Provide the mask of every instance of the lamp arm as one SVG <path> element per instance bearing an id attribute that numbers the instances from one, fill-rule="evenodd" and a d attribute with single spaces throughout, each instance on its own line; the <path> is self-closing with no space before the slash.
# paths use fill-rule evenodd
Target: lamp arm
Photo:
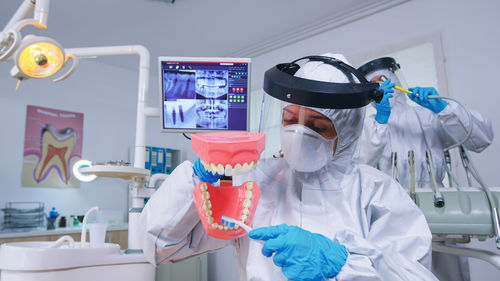
<path id="1" fill-rule="evenodd" d="M 136 127 L 135 151 L 134 160 L 134 167 L 144 169 L 145 161 L 146 125 L 146 121 L 147 117 L 160 112 L 152 110 L 147 107 L 147 95 L 149 88 L 150 53 L 146 47 L 139 45 L 130 45 L 128 46 L 92 47 L 84 48 L 65 49 L 66 53 L 79 57 L 98 56 L 130 56 L 135 55 L 139 56 L 139 76 L 137 104 Z M 129 214 L 128 249 L 141 249 L 141 244 L 140 213 L 144 205 L 144 188 L 137 182 L 131 192 L 132 200 L 132 204 Z"/>
<path id="2" fill-rule="evenodd" d="M 127 45 L 125 46 L 90 47 L 82 48 L 71 48 L 65 49 L 65 53 L 72 54 L 77 57 L 99 56 L 139 56 L 139 81 L 137 107 L 136 132 L 134 167 L 139 168 L 144 168 L 145 162 L 146 123 L 146 119 L 145 108 L 147 108 L 147 95 L 149 88 L 149 80 L 150 54 L 148 49 L 140 45 Z"/>
<path id="3" fill-rule="evenodd" d="M 37 21 L 33 19 L 25 19 L 20 21 L 19 21 L 14 24 L 11 26 L 11 30 L 15 30 L 19 32 L 25 27 L 29 25 L 32 25 L 36 27 L 41 29 L 45 29 L 47 27 L 41 24 Z"/>
<path id="4" fill-rule="evenodd" d="M 46 28 L 47 26 L 48 15 L 49 15 L 50 0 L 35 0 L 35 4 L 34 19 L 40 24 L 41 28 Z"/>
<path id="5" fill-rule="evenodd" d="M 23 28 L 28 25 L 32 25 L 38 28 L 43 29 L 47 29 L 48 11 L 49 13 L 50 0 L 25 0 L 20 6 L 4 28 L 3 32 L 14 29 L 19 31 Z M 29 15 L 34 12 L 33 18 L 29 18 Z"/>
<path id="6" fill-rule="evenodd" d="M 34 1 L 30 0 L 24 0 L 9 21 L 5 26 L 2 32 L 6 32 L 11 29 L 13 25 L 22 20 L 28 18 L 30 14 L 34 11 L 35 7 Z"/>

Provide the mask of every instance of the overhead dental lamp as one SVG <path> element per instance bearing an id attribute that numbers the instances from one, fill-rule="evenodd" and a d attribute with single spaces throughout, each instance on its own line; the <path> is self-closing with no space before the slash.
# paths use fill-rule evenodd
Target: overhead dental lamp
<path id="1" fill-rule="evenodd" d="M 15 65 L 10 72 L 12 76 L 21 80 L 28 78 L 43 78 L 48 77 L 56 73 L 65 63 L 65 54 L 63 49 L 59 43 L 52 39 L 47 37 L 33 36 L 25 36 L 14 56 Z"/>
<path id="2" fill-rule="evenodd" d="M 0 31 L 0 61 L 13 60 L 15 64 L 11 71 L 11 75 L 19 80 L 16 89 L 19 87 L 20 81 L 29 78 L 45 78 L 53 75 L 66 65 L 68 59 L 73 59 L 73 65 L 64 75 L 54 80 L 54 82 L 61 81 L 70 75 L 76 67 L 78 62 L 74 56 L 70 54 L 66 54 L 61 45 L 56 41 L 47 37 L 28 35 L 23 38 L 20 32 L 26 26 L 31 25 L 42 29 L 46 28 L 49 5 L 50 0 L 25 0 L 2 31 Z M 33 12 L 34 18 L 27 18 Z"/>

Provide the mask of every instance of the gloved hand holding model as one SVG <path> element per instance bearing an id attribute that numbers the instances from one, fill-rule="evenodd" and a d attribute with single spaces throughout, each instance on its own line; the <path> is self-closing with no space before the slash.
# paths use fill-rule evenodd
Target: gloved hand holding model
<path id="1" fill-rule="evenodd" d="M 380 85 L 379 89 L 384 91 L 383 99 L 379 102 L 381 103 L 374 102 L 375 107 L 377 111 L 377 113 L 375 119 L 378 123 L 383 124 L 387 124 L 388 121 L 390 116 L 391 110 L 389 99 L 393 97 L 392 93 L 395 91 L 392 89 L 395 85 L 394 83 L 390 83 L 392 79 L 387 79 Z"/>
<path id="2" fill-rule="evenodd" d="M 274 264 L 282 268 L 282 272 L 288 279 L 296 281 L 303 280 L 315 281 L 316 280 L 323 280 L 334 277 L 338 274 L 345 263 L 347 258 L 347 253 L 345 247 L 334 242 L 321 234 L 313 233 L 298 227 L 283 224 L 275 226 L 256 228 L 249 233 L 249 238 L 260 240 L 267 240 L 262 249 L 263 256 L 270 257 L 274 254 L 273 260 Z"/>
<path id="3" fill-rule="evenodd" d="M 415 87 L 408 89 L 413 92 L 407 95 L 410 99 L 423 107 L 427 108 L 437 114 L 443 110 L 449 103 L 441 99 L 429 99 L 428 96 L 439 96 L 439 95 L 435 88 L 429 87 L 422 88 L 420 87 Z"/>
<path id="4" fill-rule="evenodd" d="M 217 173 L 213 174 L 213 173 L 206 170 L 200 160 L 200 158 L 198 158 L 193 165 L 193 170 L 195 174 L 199 177 L 201 181 L 213 183 L 218 181 L 223 175 Z"/>

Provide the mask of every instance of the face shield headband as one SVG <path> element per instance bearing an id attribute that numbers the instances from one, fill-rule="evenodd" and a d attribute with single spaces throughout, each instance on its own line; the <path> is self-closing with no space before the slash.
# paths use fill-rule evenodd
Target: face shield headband
<path id="1" fill-rule="evenodd" d="M 366 63 L 357 69 L 360 72 L 365 76 L 375 71 L 380 70 L 388 70 L 394 73 L 396 70 L 400 69 L 400 65 L 396 62 L 394 58 L 390 57 L 382 57 L 384 58 L 379 58 Z"/>
<path id="2" fill-rule="evenodd" d="M 383 92 L 378 90 L 380 84 L 367 81 L 363 74 L 351 66 L 337 59 L 324 56 L 308 56 L 296 60 L 290 63 L 279 64 L 272 68 L 266 71 L 264 79 L 264 89 L 267 94 L 282 101 L 310 107 L 321 108 L 337 109 L 360 108 L 375 100 L 379 102 L 383 95 Z M 296 62 L 306 59 L 313 61 L 319 61 L 331 65 L 344 73 L 349 80 L 349 83 L 342 83 L 326 82 L 306 79 L 294 76 L 300 67 Z M 360 82 L 356 83 L 355 77 Z"/>

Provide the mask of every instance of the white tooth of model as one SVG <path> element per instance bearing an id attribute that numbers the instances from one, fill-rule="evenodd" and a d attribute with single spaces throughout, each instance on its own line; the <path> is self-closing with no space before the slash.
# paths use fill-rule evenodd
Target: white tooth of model
<path id="1" fill-rule="evenodd" d="M 222 175 L 223 173 L 224 175 L 224 166 L 221 164 L 220 163 L 217 167 L 217 173 Z"/>
<path id="2" fill-rule="evenodd" d="M 233 169 L 233 174 L 238 175 L 236 174 L 241 174 L 241 163 L 240 165 L 239 163 L 235 165 Z"/>
<path id="3" fill-rule="evenodd" d="M 231 165 L 229 164 L 227 164 L 225 168 L 225 175 L 227 176 L 231 176 L 233 175 L 233 171 Z"/>
<path id="4" fill-rule="evenodd" d="M 216 173 L 217 169 L 216 165 L 213 163 L 211 163 L 210 166 L 209 172 L 210 171 L 214 174 Z"/>
<path id="5" fill-rule="evenodd" d="M 245 162 L 243 165 L 242 169 L 242 173 L 246 173 L 250 171 L 248 163 Z"/>

